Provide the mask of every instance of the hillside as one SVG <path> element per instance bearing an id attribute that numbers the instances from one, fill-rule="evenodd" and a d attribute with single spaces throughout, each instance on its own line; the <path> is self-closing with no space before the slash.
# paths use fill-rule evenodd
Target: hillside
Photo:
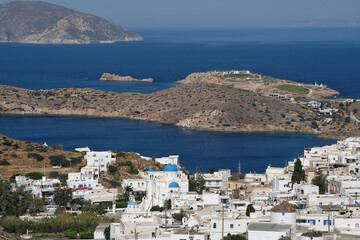
<path id="1" fill-rule="evenodd" d="M 45 173 L 47 175 L 51 172 L 55 171 L 59 173 L 79 172 L 81 167 L 85 166 L 84 154 L 76 151 L 64 151 L 58 148 L 59 144 L 51 147 L 27 141 L 16 140 L 0 134 L 0 174 L 3 179 L 8 179 L 15 174 L 19 174 L 24 175 L 28 173 L 35 172 Z M 164 166 L 151 160 L 143 160 L 140 155 L 135 153 L 127 153 L 113 150 L 116 154 L 116 161 L 112 165 L 116 167 L 116 171 L 112 174 L 107 172 L 102 174 L 101 177 L 100 182 L 109 187 L 119 187 L 123 179 L 128 178 L 138 178 L 137 173 L 139 171 L 146 171 L 151 168 L 155 170 L 162 170 Z M 61 168 L 53 168 L 51 164 L 51 156 L 60 156 L 58 155 L 66 157 L 64 158 L 69 161 L 70 166 Z"/>
<path id="2" fill-rule="evenodd" d="M 222 71 L 218 72 L 212 71 L 210 72 L 199 72 L 190 74 L 183 80 L 176 82 L 178 83 L 185 84 L 197 82 L 208 83 L 231 86 L 233 87 L 258 93 L 265 96 L 269 96 L 272 94 L 276 94 L 285 95 L 289 98 L 302 99 L 319 99 L 332 98 L 341 94 L 337 91 L 329 88 L 325 85 L 319 85 L 299 83 L 294 81 L 284 80 L 272 77 L 254 73 L 233 73 L 238 71 Z"/>
<path id="3" fill-rule="evenodd" d="M 39 1 L 29 2 L 16 1 L 0 5 L 0 42 L 13 42 L 26 43 L 49 44 L 77 44 L 100 43 L 110 43 L 120 41 L 135 41 L 144 40 L 141 36 L 122 27 L 116 24 L 92 15 L 75 11 L 61 6 Z"/>
<path id="4" fill-rule="evenodd" d="M 106 92 L 92 89 L 77 89 L 29 90 L 6 86 L 0 86 L 0 113 L 7 114 L 43 114 L 66 115 L 83 115 L 105 117 L 115 117 L 155 121 L 167 124 L 172 124 L 191 129 L 219 131 L 271 131 L 312 132 L 309 121 L 300 121 L 300 119 L 312 119 L 313 113 L 298 105 L 257 94 L 252 92 L 221 85 L 202 83 L 193 83 L 189 84 L 182 84 L 166 90 L 150 94 Z"/>
<path id="5" fill-rule="evenodd" d="M 194 130 L 233 132 L 272 132 L 276 131 L 289 132 L 322 133 L 318 136 L 333 139 L 351 136 L 360 131 L 358 124 L 350 119 L 350 107 L 340 105 L 341 99 L 328 103 L 328 107 L 336 108 L 340 111 L 334 115 L 330 124 L 325 122 L 326 116 L 311 111 L 304 102 L 290 101 L 284 101 L 278 98 L 267 96 L 268 92 L 273 92 L 273 86 L 269 86 L 268 90 L 263 92 L 256 90 L 246 90 L 235 85 L 219 83 L 208 81 L 182 81 L 179 85 L 165 90 L 149 94 L 108 92 L 91 89 L 78 89 L 74 88 L 45 90 L 30 90 L 0 85 L 0 114 L 27 114 L 76 115 L 125 118 L 160 122 L 166 124 L 171 124 Z M 305 94 L 285 91 L 292 98 L 301 99 L 313 96 L 328 96 L 337 92 L 330 89 L 313 89 L 309 86 L 309 92 Z M 305 96 L 312 90 L 311 96 Z M 298 84 L 297 86 L 304 88 L 304 85 Z M 293 81 L 290 85 L 296 85 Z"/>
<path id="6" fill-rule="evenodd" d="M 14 174 L 20 174 L 24 175 L 31 172 L 49 173 L 52 171 L 57 171 L 60 173 L 65 173 L 73 171 L 77 171 L 79 166 L 84 165 L 83 154 L 75 152 L 64 151 L 58 148 L 54 147 L 43 146 L 43 145 L 26 141 L 15 140 L 0 134 L 0 174 L 4 179 L 8 179 Z M 80 161 L 74 166 L 66 167 L 58 169 L 54 169 L 50 163 L 50 156 L 59 156 L 60 155 L 65 156 L 66 159 L 71 161 L 72 158 L 78 158 Z"/>

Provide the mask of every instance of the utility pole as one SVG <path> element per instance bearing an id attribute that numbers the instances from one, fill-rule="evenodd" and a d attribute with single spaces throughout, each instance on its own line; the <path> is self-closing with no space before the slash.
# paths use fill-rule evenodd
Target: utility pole
<path id="1" fill-rule="evenodd" d="M 241 172 L 241 163 L 239 159 L 238 166 L 238 174 L 242 173 Z"/>
<path id="2" fill-rule="evenodd" d="M 168 225 L 167 216 L 167 201 L 165 200 L 164 208 L 165 216 L 165 232 L 167 229 L 167 223 Z"/>
<path id="3" fill-rule="evenodd" d="M 222 240 L 224 239 L 224 205 L 223 203 L 222 210 Z"/>

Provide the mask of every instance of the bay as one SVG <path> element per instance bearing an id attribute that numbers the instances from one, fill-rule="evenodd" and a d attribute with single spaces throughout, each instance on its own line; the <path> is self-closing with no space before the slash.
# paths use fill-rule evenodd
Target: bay
<path id="1" fill-rule="evenodd" d="M 24 116 L 2 115 L 0 119 L 0 133 L 17 139 L 26 140 L 43 144 L 45 142 L 49 145 L 62 144 L 65 150 L 73 150 L 77 147 L 88 147 L 93 150 L 116 150 L 128 152 L 137 152 L 144 156 L 154 156 L 159 157 L 173 155 L 180 155 L 180 163 L 191 172 L 196 172 L 197 168 L 202 167 L 207 171 L 211 167 L 218 169 L 230 168 L 233 172 L 238 170 L 238 162 L 241 161 L 241 170 L 245 172 L 264 172 L 268 165 L 283 167 L 286 161 L 292 160 L 303 153 L 304 147 L 321 146 L 334 143 L 334 141 L 326 141 L 314 138 L 314 135 L 306 134 L 272 133 L 231 133 L 197 132 L 184 129 L 174 126 L 152 122 L 122 119 L 108 118 L 57 116 Z"/>
<path id="2" fill-rule="evenodd" d="M 325 28 L 321 29 L 188 29 L 179 30 L 159 29 L 141 29 L 135 30 L 145 37 L 145 42 L 127 42 L 112 44 L 72 45 L 45 45 L 0 43 L 0 83 L 29 89 L 45 89 L 70 87 L 91 88 L 109 91 L 150 93 L 174 86 L 173 82 L 185 78 L 189 73 L 213 70 L 247 69 L 251 71 L 279 78 L 308 83 L 322 83 L 339 91 L 342 97 L 359 98 L 360 80 L 360 28 L 347 28 L 339 29 Z M 19 139 L 41 143 L 46 142 L 50 145 L 60 143 L 68 150 L 72 150 L 76 147 L 87 146 L 94 150 L 105 150 L 112 149 L 138 152 L 144 155 L 154 155 L 158 157 L 179 153 L 181 162 L 188 170 L 195 172 L 197 167 L 203 166 L 205 170 L 210 167 L 231 169 L 236 172 L 239 160 L 245 173 L 251 171 L 263 172 L 268 164 L 275 166 L 284 166 L 285 162 L 302 154 L 304 147 L 321 146 L 335 142 L 315 139 L 313 135 L 280 133 L 230 133 L 196 132 L 157 123 L 119 119 L 92 118 L 88 117 L 30 116 L 14 116 L 0 115 L 0 133 Z M 121 75 L 130 75 L 136 78 L 155 78 L 155 83 L 125 83 L 103 82 L 97 80 L 104 71 Z"/>

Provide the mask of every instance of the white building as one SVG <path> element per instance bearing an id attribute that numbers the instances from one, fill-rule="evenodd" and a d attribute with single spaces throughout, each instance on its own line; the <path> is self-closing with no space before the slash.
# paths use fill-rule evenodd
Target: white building
<path id="1" fill-rule="evenodd" d="M 105 239 L 105 237 L 104 232 L 106 228 L 110 226 L 110 223 L 100 223 L 96 228 L 94 232 L 94 239 L 101 239 L 101 240 Z"/>
<path id="2" fill-rule="evenodd" d="M 227 182 L 231 176 L 231 170 L 229 169 L 219 169 L 219 171 L 212 173 L 213 174 L 209 173 L 202 174 L 203 179 L 204 177 L 205 183 L 205 188 L 212 189 L 216 189 L 225 188 Z M 195 176 L 197 177 L 200 175 L 198 174 Z"/>
<path id="3" fill-rule="evenodd" d="M 149 169 L 146 175 L 146 197 L 142 207 L 144 212 L 148 212 L 152 206 L 157 205 L 163 207 L 165 200 L 172 199 L 175 197 L 179 197 L 180 194 L 188 192 L 188 179 L 186 174 L 182 172 L 182 170 L 174 165 L 168 164 L 163 171 L 156 172 L 152 169 Z"/>
<path id="4" fill-rule="evenodd" d="M 99 182 L 98 184 L 98 180 L 93 178 L 95 176 L 91 175 L 87 175 L 80 172 L 78 173 L 69 173 L 68 176 L 68 180 L 66 181 L 69 188 L 73 189 L 73 197 L 80 198 L 84 198 L 84 196 L 94 189 L 103 189 L 103 187 Z"/>
<path id="5" fill-rule="evenodd" d="M 179 155 L 171 155 L 167 157 L 156 158 L 155 161 L 155 162 L 159 162 L 160 164 L 167 165 L 167 164 L 178 165 L 179 163 Z"/>
<path id="6" fill-rule="evenodd" d="M 107 171 L 107 168 L 109 164 L 116 161 L 116 157 L 115 154 L 109 151 L 104 152 L 94 151 L 89 151 L 91 152 L 86 152 L 85 159 L 87 162 L 87 166 L 90 167 L 95 167 L 99 170 L 95 173 L 97 176 L 103 171 Z"/>
<path id="7" fill-rule="evenodd" d="M 253 222 L 248 225 L 247 230 L 247 239 L 250 240 L 277 240 L 282 237 L 286 236 L 292 238 L 290 239 L 295 239 L 296 233 L 296 226 L 295 224 L 291 224 L 269 223 L 265 223 Z"/>
<path id="8" fill-rule="evenodd" d="M 147 186 L 147 180 L 145 179 L 124 179 L 122 184 L 122 188 L 124 189 L 128 186 L 130 186 L 135 194 L 143 192 L 146 192 Z"/>

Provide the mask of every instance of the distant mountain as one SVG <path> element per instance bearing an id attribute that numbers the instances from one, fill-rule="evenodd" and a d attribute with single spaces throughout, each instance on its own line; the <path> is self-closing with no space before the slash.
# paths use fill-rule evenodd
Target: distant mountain
<path id="1" fill-rule="evenodd" d="M 80 12 L 60 6 L 44 2 L 28 2 L 17 1 L 0 5 L 0 42 L 13 42 L 28 43 L 51 44 L 77 44 L 100 43 L 110 43 L 120 41 L 140 41 L 144 39 L 141 36 L 118 25 L 93 15 Z"/>

